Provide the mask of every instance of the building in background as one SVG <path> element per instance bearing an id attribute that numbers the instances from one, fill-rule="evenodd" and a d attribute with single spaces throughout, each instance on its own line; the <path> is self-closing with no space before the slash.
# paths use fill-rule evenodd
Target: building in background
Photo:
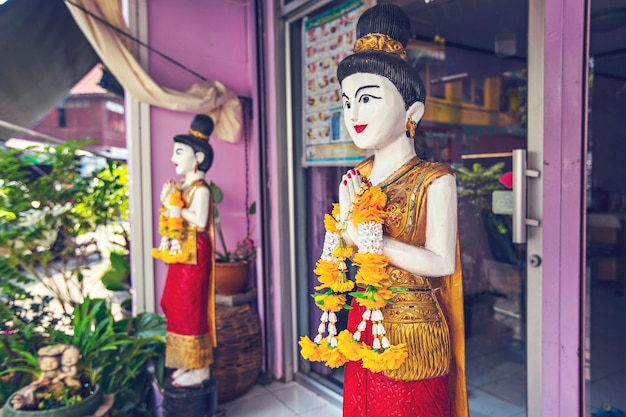
<path id="1" fill-rule="evenodd" d="M 79 139 L 90 139 L 95 142 L 86 149 L 94 150 L 116 159 L 127 159 L 124 98 L 103 88 L 99 84 L 103 76 L 103 66 L 98 64 L 90 71 L 70 90 L 69 94 L 43 117 L 30 127 L 33 130 L 62 140 Z"/>

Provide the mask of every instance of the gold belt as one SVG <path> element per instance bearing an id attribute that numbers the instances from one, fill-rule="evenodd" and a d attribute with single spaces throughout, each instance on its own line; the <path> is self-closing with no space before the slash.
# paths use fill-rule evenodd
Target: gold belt
<path id="1" fill-rule="evenodd" d="M 441 287 L 442 279 L 441 277 L 436 277 L 428 278 L 409 273 L 408 271 L 392 266 L 388 266 L 387 269 L 388 276 L 391 283 L 391 287 L 397 287 L 414 290 L 429 290 L 436 289 Z"/>

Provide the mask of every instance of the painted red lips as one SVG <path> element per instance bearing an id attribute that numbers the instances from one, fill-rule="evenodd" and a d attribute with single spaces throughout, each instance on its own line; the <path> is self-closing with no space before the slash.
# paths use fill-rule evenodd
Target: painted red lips
<path id="1" fill-rule="evenodd" d="M 365 125 L 354 125 L 354 128 L 357 133 L 360 133 L 364 131 L 367 126 L 367 124 L 363 124 Z"/>

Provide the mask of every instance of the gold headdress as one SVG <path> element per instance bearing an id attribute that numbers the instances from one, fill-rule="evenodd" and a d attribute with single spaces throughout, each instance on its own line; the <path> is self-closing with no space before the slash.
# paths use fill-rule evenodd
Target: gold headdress
<path id="1" fill-rule="evenodd" d="M 354 53 L 371 50 L 389 52 L 397 55 L 406 61 L 406 51 L 402 43 L 384 34 L 375 33 L 366 35 L 356 40 L 353 50 Z"/>
<path id="2" fill-rule="evenodd" d="M 203 133 L 197 130 L 191 129 L 189 130 L 189 134 L 190 134 L 196 138 L 205 140 L 209 141 L 210 137 L 210 136 Z"/>

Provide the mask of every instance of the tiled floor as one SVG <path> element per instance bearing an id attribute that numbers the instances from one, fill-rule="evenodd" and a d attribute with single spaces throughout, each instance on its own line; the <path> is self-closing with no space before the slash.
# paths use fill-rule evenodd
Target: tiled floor
<path id="1" fill-rule="evenodd" d="M 227 412 L 226 417 L 320 417 L 341 417 L 342 413 L 340 408 L 330 403 L 325 399 L 309 390 L 296 382 L 284 383 L 275 382 L 267 386 L 256 385 L 245 395 L 237 399 L 218 406 Z"/>

